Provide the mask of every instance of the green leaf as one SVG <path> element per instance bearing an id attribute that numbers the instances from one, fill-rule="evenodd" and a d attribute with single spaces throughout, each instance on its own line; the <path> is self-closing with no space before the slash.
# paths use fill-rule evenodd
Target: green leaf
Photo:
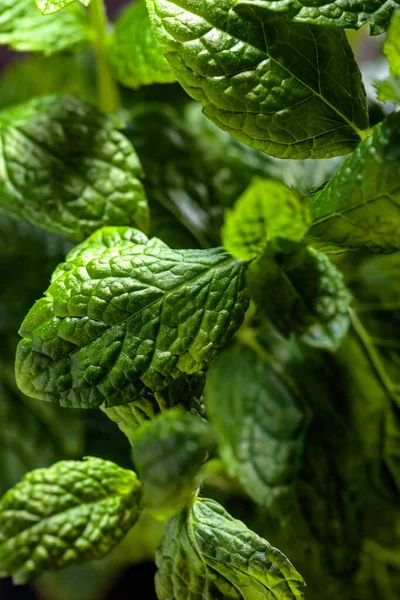
<path id="1" fill-rule="evenodd" d="M 281 158 L 322 158 L 345 154 L 354 149 L 367 126 L 365 94 L 360 74 L 344 32 L 299 24 L 291 24 L 283 17 L 264 20 L 255 17 L 253 21 L 234 12 L 235 0 L 226 0 L 222 3 L 182 0 L 178 3 L 168 0 L 146 0 L 155 34 L 179 82 L 193 98 L 202 102 L 205 115 L 218 126 L 252 147 Z"/>
<path id="2" fill-rule="evenodd" d="M 74 96 L 56 97 L 51 96 L 32 100 L 24 104 L 0 112 L 0 133 L 2 142 L 0 156 L 0 204 L 8 210 L 32 222 L 77 239 L 81 240 L 103 225 L 135 225 L 142 229 L 147 229 L 148 209 L 144 191 L 139 179 L 142 173 L 138 158 L 130 143 L 117 129 L 117 123 L 110 117 L 103 116 L 93 107 Z"/>
<path id="3" fill-rule="evenodd" d="M 388 61 L 391 75 L 384 80 L 377 83 L 378 95 L 379 100 L 384 101 L 392 101 L 400 103 L 400 10 L 394 13 L 390 25 L 388 33 L 384 46 L 384 52 Z"/>
<path id="4" fill-rule="evenodd" d="M 22 584 L 39 575 L 45 570 L 61 568 L 79 562 L 101 558 L 115 547 L 137 520 L 141 507 L 141 487 L 134 472 L 122 469 L 112 462 L 89 457 L 83 461 L 61 461 L 46 469 L 38 469 L 29 473 L 0 500 L 0 571 L 3 576 L 13 575 L 14 583 Z"/>
<path id="5" fill-rule="evenodd" d="M 143 500 L 147 508 L 164 516 L 172 514 L 186 502 L 199 485 L 198 472 L 207 457 L 208 452 L 215 446 L 216 440 L 214 433 L 206 421 L 197 416 L 191 415 L 180 408 L 175 408 L 164 412 L 139 428 L 131 439 L 132 445 L 132 456 L 135 468 L 143 486 Z"/>
<path id="6" fill-rule="evenodd" d="M 29 395 L 65 406 L 86 408 L 98 406 L 104 402 L 106 407 L 133 402 L 149 391 L 161 392 L 178 377 L 203 370 L 239 327 L 248 303 L 244 290 L 244 264 L 233 259 L 221 248 L 206 250 L 171 250 L 157 239 L 149 240 L 142 233 L 128 228 L 106 228 L 97 232 L 68 255 L 65 264 L 58 269 L 45 296 L 35 304 L 22 325 L 20 332 L 24 339 L 19 344 L 16 369 L 18 386 Z"/>
<path id="7" fill-rule="evenodd" d="M 36 3 L 43 15 L 48 15 L 58 11 L 63 8 L 76 1 L 77 0 L 36 0 Z M 90 4 L 90 0 L 79 0 L 84 6 L 88 6 Z"/>
<path id="8" fill-rule="evenodd" d="M 310 239 L 322 245 L 331 245 L 343 251 L 365 249 L 376 252 L 392 252 L 400 248 L 400 152 L 398 143 L 400 132 L 400 113 L 394 113 L 389 115 L 384 122 L 375 126 L 371 135 L 359 146 L 322 190 L 310 198 L 310 210 L 313 222 L 310 232 Z"/>
<path id="9" fill-rule="evenodd" d="M 225 224 L 222 231 L 222 239 L 224 247 L 234 256 L 243 260 L 250 260 L 260 255 L 269 242 L 278 238 L 294 241 L 302 241 L 308 229 L 308 218 L 304 211 L 299 197 L 296 192 L 277 181 L 255 178 L 236 203 L 232 211 L 226 211 Z"/>
<path id="10" fill-rule="evenodd" d="M 304 584 L 303 579 L 284 555 L 279 551 L 246 527 L 244 523 L 231 517 L 217 502 L 204 498 L 196 498 L 191 505 L 169 521 L 156 556 L 158 571 L 156 575 L 156 589 L 159 600 L 190 600 L 199 597 L 209 600 L 216 598 L 231 600 L 300 600 L 304 596 L 298 588 Z"/>
<path id="11" fill-rule="evenodd" d="M 145 0 L 141 0 L 130 5 L 116 23 L 114 33 L 108 47 L 108 56 L 117 78 L 124 86 L 135 88 L 156 83 L 171 83 L 175 81 L 175 77 L 162 53 L 162 49 L 154 37 L 151 27 Z"/>
<path id="12" fill-rule="evenodd" d="M 372 36 L 386 32 L 393 12 L 400 4 L 397 0 L 298 0 L 238 0 L 236 5 L 238 9 L 242 6 L 247 6 L 258 14 L 265 15 L 273 11 L 284 13 L 289 19 L 299 23 L 303 23 L 335 27 L 351 29 L 358 29 L 364 25 L 369 23 Z"/>
<path id="13" fill-rule="evenodd" d="M 85 12 L 77 5 L 72 5 L 57 15 L 49 15 L 45 17 L 41 14 L 33 0 L 2 0 L 0 7 L 0 45 L 9 45 L 13 50 L 27 52 L 40 52 L 48 56 L 58 52 L 69 50 L 79 50 L 86 46 L 89 40 L 89 29 L 87 25 Z"/>
<path id="14" fill-rule="evenodd" d="M 220 439 L 220 452 L 226 468 L 231 476 L 239 479 L 245 491 L 257 502 L 280 513 L 285 499 L 292 494 L 293 481 L 297 475 L 304 439 L 306 421 L 303 400 L 290 379 L 281 372 L 267 352 L 264 359 L 249 348 L 238 345 L 221 354 L 212 364 L 208 374 L 205 392 L 205 402 L 208 416 Z"/>
<path id="15" fill-rule="evenodd" d="M 336 350 L 347 333 L 349 326 L 348 309 L 351 297 L 344 283 L 342 274 L 325 254 L 310 247 L 287 253 L 272 249 L 267 251 L 257 260 L 250 265 L 248 273 L 249 294 L 255 301 L 259 308 L 284 335 L 288 336 L 293 333 L 300 336 L 301 340 L 309 345 L 329 350 Z"/>

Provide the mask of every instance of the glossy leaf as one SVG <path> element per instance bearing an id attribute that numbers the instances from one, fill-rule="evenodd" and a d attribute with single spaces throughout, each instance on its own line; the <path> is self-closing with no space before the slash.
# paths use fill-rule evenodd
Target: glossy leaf
<path id="1" fill-rule="evenodd" d="M 135 225 L 142 229 L 147 229 L 148 209 L 143 188 L 139 178 L 142 174 L 140 163 L 134 150 L 126 138 L 118 131 L 116 122 L 111 118 L 102 116 L 95 108 L 73 96 L 34 99 L 22 105 L 4 110 L 0 114 L 0 130 L 2 141 L 0 156 L 3 167 L 0 173 L 0 204 L 8 210 L 32 222 L 77 239 L 81 240 L 103 225 Z"/>
<path id="2" fill-rule="evenodd" d="M 376 125 L 371 135 L 359 146 L 322 190 L 310 198 L 310 210 L 313 222 L 310 232 L 310 239 L 322 245 L 331 245 L 342 251 L 365 249 L 376 252 L 392 252 L 400 248 L 400 156 L 398 140 L 400 133 L 400 114 L 395 112 L 388 116 L 384 122 Z"/>
<path id="3" fill-rule="evenodd" d="M 277 181 L 255 178 L 236 203 L 233 210 L 226 212 L 225 223 L 222 233 L 223 246 L 234 256 L 243 260 L 250 260 L 257 257 L 267 245 L 269 241 L 280 238 L 292 241 L 301 241 L 304 237 L 308 228 L 307 216 L 296 193 Z"/>
<path id="4" fill-rule="evenodd" d="M 48 15 L 58 11 L 63 8 L 76 1 L 77 0 L 36 0 L 36 3 L 43 15 Z M 79 0 L 84 6 L 88 6 L 90 4 L 90 0 Z"/>
<path id="5" fill-rule="evenodd" d="M 180 376 L 193 374 L 203 369 L 229 340 L 241 323 L 248 302 L 244 292 L 244 266 L 220 248 L 205 250 L 171 250 L 157 239 L 149 240 L 140 232 L 126 228 L 107 228 L 100 230 L 70 253 L 65 264 L 59 267 L 45 296 L 35 304 L 22 325 L 20 332 L 24 339 L 19 344 L 16 369 L 18 386 L 31 396 L 68 406 L 86 408 L 98 406 L 104 402 L 106 407 L 132 402 L 149 391 L 160 392 Z"/>
<path id="6" fill-rule="evenodd" d="M 161 414 L 137 429 L 132 439 L 132 456 L 135 468 L 143 486 L 143 499 L 146 507 L 161 514 L 166 515 L 176 512 L 179 507 L 186 502 L 199 484 L 197 476 L 200 468 L 206 459 L 208 452 L 215 446 L 216 438 L 211 428 L 206 421 L 179 409 L 175 408 Z"/>
<path id="7" fill-rule="evenodd" d="M 87 25 L 85 13 L 82 8 L 75 4 L 68 7 L 58 15 L 48 15 L 44 17 L 35 4 L 34 0 L 2 0 L 0 7 L 0 45 L 8 45 L 12 50 L 27 52 L 40 52 L 48 56 L 58 52 L 69 50 L 78 50 L 87 45 L 89 37 L 89 30 Z"/>
<path id="8" fill-rule="evenodd" d="M 197 596 L 209 600 L 219 598 L 229 600 L 244 600 L 248 598 L 255 600 L 300 600 L 304 596 L 299 589 L 304 583 L 303 579 L 284 555 L 279 551 L 246 527 L 244 523 L 233 518 L 217 502 L 204 498 L 196 498 L 189 507 L 176 516 L 170 519 L 156 556 L 158 571 L 156 577 L 156 589 L 159 600 L 194 600 Z"/>
<path id="9" fill-rule="evenodd" d="M 226 0 L 222 3 L 196 2 L 185 0 L 178 3 L 168 0 L 146 0 L 155 34 L 179 82 L 193 98 L 202 102 L 205 115 L 218 126 L 252 147 L 281 158 L 325 158 L 348 153 L 356 146 L 367 125 L 365 94 L 360 75 L 344 32 L 297 24 L 290 24 L 283 16 L 263 20 L 257 17 L 251 20 L 234 12 L 235 0 Z M 318 54 L 318 65 L 314 60 Z"/>
<path id="10" fill-rule="evenodd" d="M 300 455 L 303 447 L 306 421 L 303 400 L 290 379 L 281 374 L 272 360 L 266 361 L 249 348 L 238 345 L 221 354 L 213 363 L 208 374 L 205 392 L 205 402 L 208 416 L 220 439 L 220 452 L 226 468 L 232 477 L 238 477 L 247 493 L 257 502 L 280 513 L 285 500 L 293 493 L 292 487 L 298 471 Z"/>
<path id="11" fill-rule="evenodd" d="M 61 461 L 46 469 L 38 469 L 30 472 L 0 500 L 0 571 L 3 576 L 12 575 L 15 583 L 24 583 L 40 574 L 45 570 L 61 568 L 79 562 L 101 558 L 115 547 L 137 520 L 141 507 L 141 487 L 134 472 L 122 469 L 112 462 L 90 457 L 83 461 Z"/>
<path id="12" fill-rule="evenodd" d="M 135 88 L 156 83 L 170 83 L 175 81 L 175 77 L 163 55 L 162 50 L 154 37 L 151 27 L 145 0 L 141 0 L 130 5 L 116 23 L 113 36 L 108 47 L 108 56 L 118 80 L 127 87 Z"/>
<path id="13" fill-rule="evenodd" d="M 298 249 L 286 254 L 272 249 L 266 252 L 249 267 L 248 278 L 249 294 L 256 302 L 259 308 L 284 335 L 296 334 L 306 343 L 312 346 L 332 350 L 337 349 L 349 329 L 349 317 L 348 310 L 351 297 L 343 281 L 343 276 L 326 255 L 310 247 Z"/>
<path id="14" fill-rule="evenodd" d="M 384 54 L 385 52 L 389 64 L 390 72 L 390 76 L 384 80 L 377 83 L 379 101 L 391 101 L 400 103 L 400 10 L 394 13 L 384 46 Z"/>
<path id="15" fill-rule="evenodd" d="M 372 35 L 377 35 L 383 33 L 387 30 L 393 12 L 399 5 L 398 0 L 311 0 L 237 0 L 237 7 L 246 6 L 252 9 L 258 14 L 263 14 L 273 11 L 284 13 L 289 19 L 299 23 L 303 23 L 351 29 L 358 29 L 366 24 L 370 25 Z"/>

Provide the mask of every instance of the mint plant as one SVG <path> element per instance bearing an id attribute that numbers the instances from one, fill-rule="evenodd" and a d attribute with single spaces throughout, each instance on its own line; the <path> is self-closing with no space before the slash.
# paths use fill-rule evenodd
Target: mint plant
<path id="1" fill-rule="evenodd" d="M 100 559 L 105 576 L 130 560 L 156 559 L 155 589 L 159 600 L 220 599 L 317 600 L 392 600 L 400 594 L 400 422 L 399 329 L 400 291 L 400 3 L 395 1 L 137 0 L 110 24 L 102 0 L 0 0 L 0 44 L 28 53 L 3 73 L 0 83 L 0 408 L 3 426 L 0 475 L 0 574 L 19 584 L 33 580 L 48 586 L 42 574 Z M 378 117 L 369 127 L 369 99 L 345 28 L 387 36 L 382 49 L 388 63 L 387 76 L 376 82 Z M 82 598 L 99 598 L 95 578 L 86 577 L 93 586 Z"/>

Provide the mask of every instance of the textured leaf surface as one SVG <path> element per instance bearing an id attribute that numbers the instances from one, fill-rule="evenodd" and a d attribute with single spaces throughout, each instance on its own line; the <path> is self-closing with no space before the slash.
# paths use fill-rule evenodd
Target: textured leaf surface
<path id="1" fill-rule="evenodd" d="M 216 438 L 209 424 L 199 417 L 189 414 L 181 409 L 176 408 L 165 412 L 136 430 L 135 434 L 132 440 L 132 456 L 135 468 L 143 486 L 143 500 L 146 507 L 164 515 L 172 514 L 186 501 L 195 490 L 198 484 L 197 473 L 207 457 L 207 452 L 215 446 Z"/>
<path id="2" fill-rule="evenodd" d="M 351 297 L 344 283 L 342 275 L 326 255 L 312 248 L 303 248 L 287 254 L 272 250 L 267 251 L 256 261 L 250 265 L 248 275 L 249 293 L 258 305 L 260 310 L 284 335 L 297 334 L 303 341 L 312 346 L 333 350 L 337 349 L 349 329 L 349 317 L 348 310 Z"/>
<path id="3" fill-rule="evenodd" d="M 199 597 L 209 600 L 217 599 L 242 600 L 296 600 L 304 597 L 299 589 L 304 583 L 303 579 L 284 555 L 250 530 L 240 521 L 234 519 L 215 501 L 203 498 L 196 498 L 190 507 L 170 520 L 156 556 L 158 571 L 156 577 L 156 589 L 159 600 L 193 600 Z"/>
<path id="4" fill-rule="evenodd" d="M 101 558 L 115 546 L 133 525 L 139 516 L 141 499 L 141 487 L 134 473 L 121 468 L 111 462 L 89 457 L 84 461 L 61 461 L 46 469 L 38 469 L 29 473 L 3 497 L 0 503 L 0 570 L 3 575 L 12 575 L 15 583 L 23 583 L 49 569 L 61 568 L 74 563 Z"/>
<path id="5" fill-rule="evenodd" d="M 129 6 L 122 16 L 116 21 L 114 33 L 108 48 L 108 55 L 118 80 L 127 87 L 135 88 L 156 83 L 170 83 L 176 80 L 172 71 L 163 55 L 161 47 L 155 39 L 151 27 L 145 0 L 141 0 Z"/>
<path id="6" fill-rule="evenodd" d="M 286 496 L 292 493 L 293 481 L 297 474 L 300 456 L 304 442 L 305 424 L 304 409 L 301 397 L 290 381 L 277 371 L 271 359 L 268 363 L 248 348 L 238 345 L 221 354 L 213 363 L 207 376 L 207 382 L 205 390 L 205 402 L 208 416 L 220 439 L 220 451 L 228 472 L 234 477 L 238 477 L 247 493 L 257 502 L 267 507 L 282 510 L 282 503 Z"/>
<path id="7" fill-rule="evenodd" d="M 367 127 L 365 96 L 359 71 L 344 32 L 297 24 L 289 24 L 283 16 L 265 20 L 256 17 L 253 21 L 239 15 L 232 10 L 236 0 L 226 0 L 217 3 L 189 0 L 147 0 L 154 31 L 179 82 L 193 98 L 202 101 L 205 115 L 220 127 L 252 147 L 281 158 L 321 158 L 349 153 L 360 140 L 360 132 Z"/>
<path id="8" fill-rule="evenodd" d="M 95 108 L 75 97 L 66 96 L 35 99 L 17 107 L 4 110 L 0 114 L 0 134 L 1 138 L 0 159 L 0 202 L 6 209 L 42 226 L 77 239 L 81 240 L 103 225 L 133 225 L 143 229 L 147 228 L 148 209 L 144 191 L 140 181 L 141 167 L 136 154 L 128 140 L 117 130 L 115 122 L 110 118 L 102 116 Z"/>
<path id="9" fill-rule="evenodd" d="M 74 4 L 67 8 L 58 15 L 51 15 L 43 16 L 33 0 L 3 0 L 0 4 L 0 45 L 8 45 L 14 50 L 28 52 L 41 52 L 48 55 L 63 51 L 79 49 L 87 44 L 89 36 L 85 13 L 80 7 Z"/>
<path id="10" fill-rule="evenodd" d="M 192 374 L 203 369 L 229 340 L 240 324 L 247 306 L 247 299 L 244 292 L 244 267 L 241 261 L 234 260 L 221 248 L 206 250 L 171 250 L 157 239 L 149 240 L 140 232 L 127 228 L 104 228 L 73 250 L 56 272 L 44 298 L 35 304 L 22 325 L 20 333 L 25 338 L 20 342 L 17 358 L 17 378 L 19 387 L 33 397 L 75 407 L 95 407 L 105 402 L 106 407 L 132 402 L 149 390 L 156 392 L 164 390 L 175 379 L 185 374 Z"/>
<path id="11" fill-rule="evenodd" d="M 280 182 L 255 178 L 243 194 L 237 201 L 232 211 L 227 211 L 222 236 L 223 246 L 234 256 L 247 261 L 257 257 L 271 240 L 282 238 L 293 241 L 302 241 L 308 229 L 308 220 L 301 204 L 299 196 Z"/>
<path id="12" fill-rule="evenodd" d="M 63 8 L 76 1 L 74 0 L 36 0 L 36 3 L 41 12 L 45 15 L 48 15 L 58 11 Z M 79 0 L 84 6 L 88 6 L 90 4 L 90 0 Z"/>
<path id="13" fill-rule="evenodd" d="M 398 142 L 400 134 L 400 113 L 391 113 L 384 122 L 376 125 L 371 135 L 356 149 L 326 186 L 318 193 L 310 198 L 310 211 L 314 223 L 310 230 L 310 239 L 321 243 L 330 244 L 344 250 L 366 249 L 377 252 L 392 252 L 400 248 L 400 147 Z"/>
<path id="14" fill-rule="evenodd" d="M 246 6 L 262 12 L 275 11 L 284 13 L 292 20 L 296 22 L 352 29 L 358 29 L 364 25 L 369 23 L 373 35 L 381 34 L 387 30 L 393 12 L 399 5 L 399 0 L 272 0 L 237 0 L 237 7 Z"/>

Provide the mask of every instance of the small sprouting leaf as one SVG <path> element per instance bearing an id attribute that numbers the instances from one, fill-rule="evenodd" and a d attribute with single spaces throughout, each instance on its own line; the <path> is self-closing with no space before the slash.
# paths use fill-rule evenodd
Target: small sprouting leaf
<path id="1" fill-rule="evenodd" d="M 84 47 L 89 42 L 89 30 L 84 9 L 75 4 L 69 6 L 58 15 L 51 15 L 43 16 L 33 0 L 1 0 L 0 5 L 0 45 L 9 45 L 13 50 L 27 52 L 40 52 L 46 55 L 50 55 L 68 50 L 78 50 Z"/>
<path id="2" fill-rule="evenodd" d="M 141 0 L 130 5 L 116 23 L 113 36 L 108 47 L 108 54 L 111 64 L 118 79 L 125 86 L 135 88 L 156 83 L 170 83 L 175 81 L 175 76 L 163 55 L 161 47 L 155 39 L 152 31 L 145 0 Z"/>
<path id="3" fill-rule="evenodd" d="M 284 13 L 289 19 L 299 23 L 303 23 L 351 29 L 358 29 L 364 25 L 369 23 L 372 36 L 384 33 L 387 29 L 393 12 L 400 4 L 398 0 L 308 0 L 237 0 L 236 7 L 246 6 L 252 9 L 258 14 L 263 14 L 274 11 Z"/>
<path id="4" fill-rule="evenodd" d="M 94 234 L 70 253 L 65 263 L 58 268 L 44 297 L 35 304 L 23 323 L 20 332 L 24 339 L 20 342 L 17 353 L 17 384 L 30 396 L 72 407 L 88 408 L 98 406 L 105 402 L 106 407 L 132 402 L 149 392 L 161 392 L 180 376 L 193 374 L 204 369 L 240 326 L 248 303 L 245 291 L 245 265 L 234 259 L 221 248 L 202 250 L 173 250 L 157 239 L 147 240 L 143 233 L 127 228 L 106 228 Z"/>
<path id="5" fill-rule="evenodd" d="M 304 580 L 285 556 L 265 540 L 247 528 L 243 522 L 235 519 L 217 502 L 204 498 L 196 498 L 189 507 L 170 519 L 156 555 L 158 571 L 156 575 L 156 589 L 159 600 L 186 600 L 199 597 L 209 600 L 218 598 L 226 600 L 302 600 L 303 594 L 298 588 L 304 585 Z"/>
<path id="6" fill-rule="evenodd" d="M 221 456 L 227 469 L 231 476 L 238 477 L 247 493 L 257 502 L 271 509 L 275 506 L 281 510 L 285 498 L 292 493 L 292 488 L 299 466 L 299 457 L 303 449 L 306 420 L 304 414 L 303 401 L 291 381 L 275 368 L 273 360 L 268 361 L 256 355 L 251 349 L 238 345 L 223 352 L 212 364 L 207 376 L 204 398 L 209 419 L 219 436 Z"/>
<path id="7" fill-rule="evenodd" d="M 48 15 L 58 11 L 63 8 L 77 0 L 36 0 L 36 3 L 43 15 Z M 90 4 L 90 0 L 79 0 L 84 6 L 88 6 Z"/>
<path id="8" fill-rule="evenodd" d="M 312 241 L 334 246 L 343 251 L 365 249 L 376 252 L 387 253 L 400 249 L 400 147 L 398 142 L 400 134 L 400 113 L 394 112 L 381 123 L 375 126 L 371 135 L 358 147 L 321 191 L 310 197 L 310 210 L 313 223 L 309 234 Z"/>
<path id="9" fill-rule="evenodd" d="M 400 103 L 400 10 L 395 12 L 392 18 L 390 26 L 384 46 L 384 54 L 385 52 L 389 64 L 390 72 L 390 76 L 383 80 L 377 83 L 378 95 L 379 100 L 384 101 L 392 101 Z"/>
<path id="10" fill-rule="evenodd" d="M 0 203 L 6 209 L 36 224 L 80 240 L 104 225 L 131 225 L 146 230 L 148 221 L 148 207 L 143 188 L 139 178 L 142 173 L 138 158 L 129 141 L 119 132 L 113 119 L 102 115 L 92 106 L 74 96 L 56 97 L 51 96 L 32 100 L 27 103 L 0 111 L 0 132 L 2 141 L 0 153 Z"/>
<path id="11" fill-rule="evenodd" d="M 226 0 L 222 3 L 200 0 L 194 3 L 187 0 L 146 0 L 155 34 L 178 80 L 190 96 L 203 103 L 204 114 L 217 125 L 250 146 L 280 158 L 326 158 L 350 152 L 354 149 L 367 126 L 367 116 L 365 94 L 360 74 L 344 31 L 288 22 L 285 16 L 250 19 L 234 11 L 236 0 Z"/>
<path id="12" fill-rule="evenodd" d="M 123 469 L 111 462 L 96 458 L 89 457 L 83 461 L 61 461 L 46 469 L 38 469 L 30 472 L 0 500 L 0 572 L 2 576 L 12 576 L 16 584 L 24 583 L 48 570 L 61 568 L 72 564 L 101 558 L 116 546 L 137 520 L 141 509 L 141 487 L 134 472 Z"/>
<path id="13" fill-rule="evenodd" d="M 351 297 L 344 283 L 342 274 L 325 254 L 310 247 L 297 249 L 293 252 L 284 253 L 271 249 L 250 265 L 248 273 L 249 295 L 258 303 L 259 308 L 284 335 L 297 334 L 306 343 L 312 346 L 332 350 L 336 350 L 349 329 L 349 318 L 348 309 Z"/>
<path id="14" fill-rule="evenodd" d="M 224 247 L 234 256 L 243 260 L 250 260 L 257 257 L 264 249 L 269 241 L 279 238 L 294 241 L 302 241 L 308 229 L 308 220 L 297 193 L 278 181 L 255 178 L 237 201 L 233 209 L 226 212 L 225 219 L 225 224 L 222 231 L 222 239 Z"/>
<path id="15" fill-rule="evenodd" d="M 214 433 L 208 423 L 199 417 L 189 414 L 179 407 L 164 412 L 138 429 L 132 438 L 132 456 L 135 468 L 143 486 L 143 500 L 146 507 L 164 515 L 172 514 L 185 502 L 195 490 L 199 483 L 197 479 L 198 472 L 207 457 L 208 451 L 215 447 L 216 439 Z"/>

